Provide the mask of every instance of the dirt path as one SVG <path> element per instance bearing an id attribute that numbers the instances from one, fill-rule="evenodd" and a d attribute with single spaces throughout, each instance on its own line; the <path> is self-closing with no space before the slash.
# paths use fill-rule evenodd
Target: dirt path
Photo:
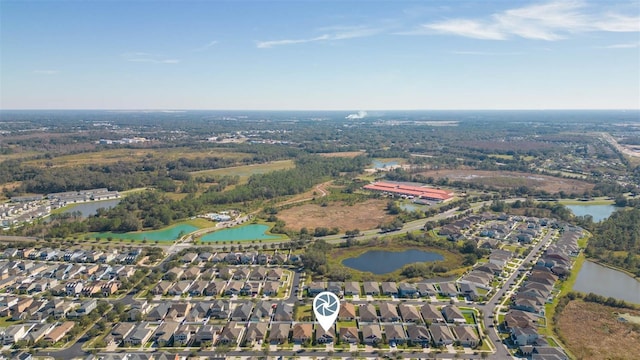
<path id="1" fill-rule="evenodd" d="M 276 204 L 276 207 L 280 207 L 293 204 L 304 202 L 312 200 L 318 196 L 313 194 L 313 192 L 319 192 L 319 197 L 323 197 L 327 196 L 330 192 L 325 188 L 333 182 L 329 181 L 324 183 L 319 184 L 311 191 L 301 194 L 297 197 Z M 299 198 L 300 195 L 303 198 Z"/>

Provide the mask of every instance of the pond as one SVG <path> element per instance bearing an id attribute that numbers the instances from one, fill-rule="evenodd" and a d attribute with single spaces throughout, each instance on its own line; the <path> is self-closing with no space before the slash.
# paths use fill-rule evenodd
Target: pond
<path id="1" fill-rule="evenodd" d="M 373 160 L 372 165 L 373 168 L 378 169 L 395 166 L 399 165 L 398 161 L 386 161 L 386 162 L 379 160 Z"/>
<path id="2" fill-rule="evenodd" d="M 108 232 L 95 234 L 94 237 L 104 239 L 110 237 L 116 239 L 135 240 L 162 241 L 173 241 L 179 238 L 181 234 L 184 235 L 198 230 L 198 228 L 194 226 L 186 224 L 180 224 L 158 230 L 152 231 L 133 232 L 123 233 L 118 233 Z"/>
<path id="3" fill-rule="evenodd" d="M 201 241 L 206 242 L 233 241 L 241 241 L 262 240 L 277 239 L 281 236 L 271 235 L 265 233 L 269 230 L 269 226 L 262 224 L 252 224 L 239 227 L 220 230 L 206 235 L 201 238 Z"/>
<path id="4" fill-rule="evenodd" d="M 613 205 L 566 205 L 567 208 L 570 209 L 575 216 L 580 216 L 591 215 L 594 222 L 599 222 L 609 217 L 617 208 Z"/>
<path id="5" fill-rule="evenodd" d="M 444 257 L 438 253 L 423 251 L 415 249 L 411 249 L 400 252 L 376 250 L 368 251 L 356 257 L 343 260 L 342 265 L 364 272 L 370 272 L 376 275 L 390 273 L 399 269 L 408 264 L 419 262 L 431 262 L 444 260 Z"/>
<path id="6" fill-rule="evenodd" d="M 87 202 L 71 205 L 61 213 L 70 213 L 79 211 L 81 213 L 81 217 L 85 218 L 96 214 L 98 209 L 103 208 L 108 209 L 114 207 L 119 203 L 121 199 L 111 199 L 113 200 L 95 201 Z"/>
<path id="7" fill-rule="evenodd" d="M 575 283 L 573 287 L 574 290 L 586 293 L 590 292 L 607 297 L 611 297 L 628 302 L 640 304 L 640 282 L 632 277 L 622 272 L 589 261 L 585 261 L 578 275 Z"/>
<path id="8" fill-rule="evenodd" d="M 428 206 L 412 203 L 408 203 L 404 202 L 399 204 L 399 207 L 404 210 L 409 212 L 418 211 L 422 211 L 426 209 L 427 207 Z"/>

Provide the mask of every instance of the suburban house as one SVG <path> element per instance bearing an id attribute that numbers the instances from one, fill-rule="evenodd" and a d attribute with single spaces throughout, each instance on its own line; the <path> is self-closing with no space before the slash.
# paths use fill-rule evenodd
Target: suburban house
<path id="1" fill-rule="evenodd" d="M 466 320 L 464 316 L 458 307 L 454 305 L 447 305 L 442 308 L 442 314 L 443 314 L 446 321 L 450 323 L 458 323 L 465 324 Z"/>
<path id="2" fill-rule="evenodd" d="M 402 282 L 398 286 L 398 295 L 401 297 L 407 298 L 411 298 L 415 297 L 419 295 L 418 292 L 417 287 L 415 284 Z"/>
<path id="3" fill-rule="evenodd" d="M 345 282 L 344 287 L 345 287 L 344 291 L 344 295 L 348 296 L 359 295 L 360 295 L 360 283 L 355 281 L 348 281 L 350 282 Z"/>
<path id="4" fill-rule="evenodd" d="M 355 327 L 340 327 L 339 332 L 339 336 L 341 341 L 346 343 L 353 344 L 358 344 L 359 342 L 359 338 L 358 329 Z"/>
<path id="5" fill-rule="evenodd" d="M 268 324 L 265 322 L 261 322 L 257 323 L 253 322 L 249 324 L 245 338 L 245 346 L 252 345 L 264 342 L 267 334 Z"/>
<path id="6" fill-rule="evenodd" d="M 381 285 L 382 290 L 382 294 L 389 296 L 398 296 L 398 288 L 396 283 L 394 282 L 382 282 Z"/>
<path id="7" fill-rule="evenodd" d="M 400 321 L 400 317 L 395 304 L 388 302 L 384 302 L 379 305 L 380 315 L 380 320 L 383 322 L 395 322 Z"/>
<path id="8" fill-rule="evenodd" d="M 370 303 L 367 303 L 367 304 L 359 306 L 359 313 L 360 321 L 363 322 L 378 322 L 378 317 L 377 312 L 374 305 Z"/>
<path id="9" fill-rule="evenodd" d="M 376 296 L 380 295 L 380 288 L 378 282 L 370 281 L 364 281 L 363 286 L 364 294 L 367 295 Z"/>
<path id="10" fill-rule="evenodd" d="M 435 345 L 437 346 L 450 345 L 454 343 L 454 337 L 450 329 L 447 325 L 443 324 L 434 323 L 429 326 L 430 332 Z"/>
<path id="11" fill-rule="evenodd" d="M 283 344 L 287 342 L 289 337 L 289 333 L 291 329 L 291 323 L 277 323 L 271 325 L 271 329 L 269 335 L 269 343 L 274 345 Z"/>
<path id="12" fill-rule="evenodd" d="M 293 343 L 298 344 L 302 344 L 310 341 L 312 337 L 313 333 L 313 325 L 310 323 L 297 323 L 293 326 L 291 339 Z"/>
<path id="13" fill-rule="evenodd" d="M 403 327 L 401 324 L 385 324 L 384 327 L 385 334 L 387 343 L 392 346 L 406 343 L 408 339 Z"/>
<path id="14" fill-rule="evenodd" d="M 140 346 L 146 343 L 151 336 L 153 331 L 147 327 L 147 322 L 140 322 L 135 327 L 123 341 L 125 347 Z"/>
<path id="15" fill-rule="evenodd" d="M 216 344 L 229 344 L 236 345 L 242 334 L 244 328 L 233 321 L 227 323 L 220 333 L 216 341 Z"/>
<path id="16" fill-rule="evenodd" d="M 440 311 L 434 305 L 427 303 L 421 307 L 421 314 L 425 322 L 432 323 L 443 322 L 445 321 L 444 317 Z"/>
<path id="17" fill-rule="evenodd" d="M 338 319 L 341 321 L 351 321 L 356 319 L 356 313 L 355 306 L 351 303 L 346 302 L 342 302 L 340 305 L 340 311 L 339 309 Z"/>
<path id="18" fill-rule="evenodd" d="M 75 326 L 75 322 L 67 321 L 57 326 L 52 330 L 44 337 L 44 341 L 48 343 L 53 344 L 63 339 L 66 334 Z"/>
<path id="19" fill-rule="evenodd" d="M 422 319 L 419 312 L 415 306 L 403 303 L 398 306 L 398 308 L 404 322 L 418 323 L 423 321 L 422 320 Z"/>
<path id="20" fill-rule="evenodd" d="M 480 340 L 476 332 L 475 327 L 471 326 L 458 325 L 451 327 L 457 339 L 457 341 L 461 346 L 465 346 L 474 348 L 478 345 Z"/>
<path id="21" fill-rule="evenodd" d="M 430 344 L 431 337 L 427 328 L 423 325 L 409 324 L 406 328 L 407 333 L 407 337 L 410 343 L 424 347 L 426 347 Z"/>
<path id="22" fill-rule="evenodd" d="M 335 338 L 335 325 L 334 325 L 327 331 L 326 331 L 320 326 L 316 325 L 315 330 L 315 336 L 316 342 L 320 344 L 324 344 L 333 343 Z"/>
<path id="23" fill-rule="evenodd" d="M 380 325 L 376 324 L 368 324 L 361 327 L 363 343 L 370 345 L 374 345 L 383 341 Z"/>

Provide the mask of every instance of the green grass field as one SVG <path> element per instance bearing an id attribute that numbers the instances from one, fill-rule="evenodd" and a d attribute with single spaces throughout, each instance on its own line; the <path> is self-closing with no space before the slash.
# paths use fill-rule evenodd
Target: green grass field
<path id="1" fill-rule="evenodd" d="M 296 166 L 293 160 L 282 160 L 268 163 L 238 166 L 209 170 L 191 172 L 192 175 L 200 175 L 223 176 L 227 175 L 230 176 L 239 176 L 242 183 L 246 181 L 251 175 L 267 173 L 272 171 L 290 169 Z"/>

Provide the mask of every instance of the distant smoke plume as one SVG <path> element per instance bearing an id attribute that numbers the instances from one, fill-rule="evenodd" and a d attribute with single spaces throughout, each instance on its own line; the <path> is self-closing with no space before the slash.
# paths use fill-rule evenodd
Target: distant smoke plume
<path id="1" fill-rule="evenodd" d="M 346 115 L 346 119 L 351 120 L 358 119 L 362 119 L 366 117 L 368 115 L 366 111 L 360 111 L 356 114 L 351 114 L 347 116 Z"/>

